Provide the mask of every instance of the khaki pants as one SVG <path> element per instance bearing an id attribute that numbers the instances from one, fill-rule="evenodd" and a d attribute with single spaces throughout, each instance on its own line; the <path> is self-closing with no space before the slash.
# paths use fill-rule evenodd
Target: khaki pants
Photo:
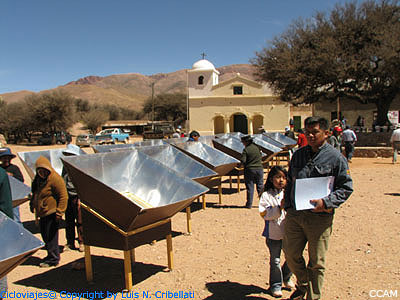
<path id="1" fill-rule="evenodd" d="M 307 300 L 321 299 L 321 295 L 325 266 L 325 256 L 328 246 L 329 238 L 332 231 L 333 215 L 322 215 L 313 213 L 309 211 L 296 211 L 289 208 L 285 222 L 285 233 L 283 241 L 283 248 L 289 268 L 297 276 L 297 284 L 299 288 L 307 291 Z M 303 256 L 303 252 L 308 242 L 308 248 L 309 260 L 307 266 Z"/>

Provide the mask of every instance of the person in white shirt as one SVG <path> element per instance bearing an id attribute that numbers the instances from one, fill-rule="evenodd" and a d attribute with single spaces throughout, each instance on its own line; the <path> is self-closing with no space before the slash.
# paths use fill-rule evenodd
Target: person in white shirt
<path id="1" fill-rule="evenodd" d="M 400 125 L 399 123 L 396 127 L 396 128 L 392 133 L 390 141 L 393 148 L 393 157 L 392 162 L 394 165 L 397 161 L 397 155 L 400 150 Z"/>
<path id="2" fill-rule="evenodd" d="M 357 140 L 357 137 L 354 131 L 348 126 L 345 127 L 347 128 L 343 131 L 342 138 L 343 143 L 344 141 L 345 151 L 345 155 L 349 163 L 351 163 L 351 161 L 354 151 L 354 145 Z"/>
<path id="3" fill-rule="evenodd" d="M 172 138 L 180 138 L 180 135 L 181 131 L 178 127 L 175 132 L 172 134 Z"/>
<path id="4" fill-rule="evenodd" d="M 286 262 L 285 262 L 281 268 L 280 259 L 282 247 L 282 242 L 284 231 L 284 221 L 286 213 L 283 209 L 283 191 L 287 181 L 287 171 L 280 166 L 274 166 L 270 171 L 267 178 L 264 190 L 259 201 L 259 211 L 261 216 L 265 221 L 265 227 L 262 235 L 266 238 L 266 243 L 270 253 L 270 279 L 269 277 L 270 292 L 273 297 L 282 297 L 282 284 L 287 288 L 291 289 L 295 287 L 290 279 L 292 274 Z"/>

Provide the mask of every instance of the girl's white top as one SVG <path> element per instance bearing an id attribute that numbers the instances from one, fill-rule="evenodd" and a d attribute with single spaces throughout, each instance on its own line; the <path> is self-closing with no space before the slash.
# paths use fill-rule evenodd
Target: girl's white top
<path id="1" fill-rule="evenodd" d="M 259 203 L 259 212 L 261 213 L 265 212 L 266 213 L 264 217 L 265 221 L 265 227 L 262 235 L 267 238 L 275 240 L 279 240 L 283 239 L 284 231 L 284 220 L 286 215 L 285 211 L 280 209 L 280 204 L 284 194 L 283 190 L 279 191 L 275 189 L 269 189 L 268 191 L 264 192 L 261 196 Z"/>

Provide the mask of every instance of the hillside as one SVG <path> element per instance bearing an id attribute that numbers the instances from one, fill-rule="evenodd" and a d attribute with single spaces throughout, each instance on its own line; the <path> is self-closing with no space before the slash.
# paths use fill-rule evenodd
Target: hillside
<path id="1" fill-rule="evenodd" d="M 155 82 L 155 94 L 165 93 L 186 92 L 186 70 L 179 70 L 179 71 L 168 73 L 160 73 L 148 76 L 135 73 L 112 75 L 103 77 L 97 76 L 87 76 L 50 90 L 41 91 L 38 93 L 43 93 L 56 90 L 62 90 L 67 92 L 75 97 L 87 100 L 91 103 L 105 104 L 110 103 L 135 109 L 140 110 L 145 100 L 151 96 L 151 83 Z M 247 78 L 253 79 L 253 66 L 246 64 L 239 64 L 235 65 L 230 65 L 217 68 L 220 73 L 220 82 L 224 81 L 233 77 L 238 73 Z M 18 91 L 0 95 L 7 103 L 9 103 L 23 100 L 26 96 L 35 93 L 30 91 Z"/>

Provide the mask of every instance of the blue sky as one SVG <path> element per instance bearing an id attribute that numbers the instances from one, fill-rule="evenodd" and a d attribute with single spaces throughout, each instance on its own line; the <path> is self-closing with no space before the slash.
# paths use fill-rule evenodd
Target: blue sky
<path id="1" fill-rule="evenodd" d="M 299 17 L 309 18 L 317 11 L 329 11 L 337 4 L 345 1 L 335 0 L 212 0 L 195 1 L 189 0 L 18 0 L 0 0 L 0 16 L 0 94 L 22 90 L 38 91 L 53 88 L 89 75 L 106 76 L 114 74 L 139 73 L 146 75 L 173 72 L 182 69 L 190 68 L 194 62 L 201 58 L 200 54 L 204 51 L 207 57 L 217 68 L 225 65 L 245 63 L 273 37 L 285 31 L 290 23 Z"/>

